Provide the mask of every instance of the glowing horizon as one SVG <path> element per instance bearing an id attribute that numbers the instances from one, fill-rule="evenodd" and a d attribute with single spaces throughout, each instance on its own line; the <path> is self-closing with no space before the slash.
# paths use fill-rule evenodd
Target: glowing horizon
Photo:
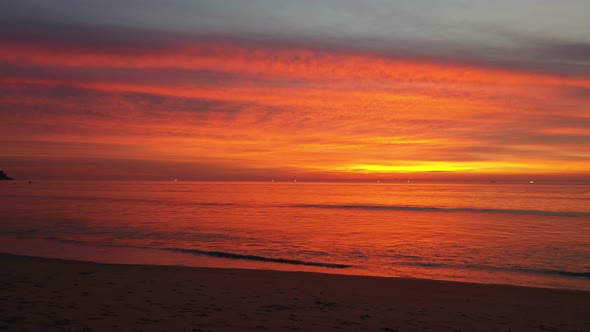
<path id="1" fill-rule="evenodd" d="M 310 39 L 292 38 L 284 31 L 281 42 L 271 40 L 253 41 L 250 36 L 210 33 L 193 26 L 194 35 L 183 32 L 152 33 L 120 27 L 114 31 L 79 25 L 93 38 L 75 31 L 76 24 L 61 26 L 49 22 L 41 27 L 61 33 L 38 36 L 23 28 L 24 24 L 11 22 L 18 33 L 0 35 L 0 146 L 0 168 L 18 178 L 107 179 L 146 179 L 259 180 L 282 179 L 327 180 L 389 179 L 409 177 L 416 179 L 472 179 L 544 177 L 550 179 L 590 179 L 590 79 L 586 59 L 531 58 L 527 61 L 506 61 L 492 54 L 478 56 L 487 48 L 483 47 L 471 57 L 443 55 L 418 48 L 413 52 L 323 43 Z"/>

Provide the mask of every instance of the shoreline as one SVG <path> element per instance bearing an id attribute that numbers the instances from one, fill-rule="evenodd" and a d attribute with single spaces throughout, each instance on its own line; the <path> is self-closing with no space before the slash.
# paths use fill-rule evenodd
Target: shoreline
<path id="1" fill-rule="evenodd" d="M 340 268 L 328 267 L 334 264 L 316 264 L 325 266 L 318 266 L 302 264 L 289 264 L 278 261 L 265 261 L 233 258 L 240 255 L 230 254 L 230 258 L 211 255 L 202 255 L 182 250 L 163 250 L 159 248 L 151 248 L 90 243 L 77 243 L 69 241 L 55 241 L 47 239 L 13 238 L 0 236 L 0 253 L 72 261 L 91 262 L 103 264 L 172 266 L 192 267 L 264 270 L 270 270 L 294 272 L 305 272 L 357 276 L 417 279 L 481 284 L 486 285 L 502 285 L 550 289 L 558 289 L 577 290 L 590 292 L 590 279 L 583 277 L 579 277 L 552 275 L 537 275 L 533 283 L 524 283 L 517 272 L 498 271 L 502 277 L 484 278 L 480 275 L 475 278 L 438 278 L 427 275 L 420 276 L 408 275 L 392 275 L 368 270 L 355 266 Z M 556 278 L 562 278 L 569 283 L 555 283 Z"/>
<path id="2" fill-rule="evenodd" d="M 0 328 L 23 331 L 49 330 L 63 331 L 143 330 L 214 331 L 283 330 L 322 331 L 337 330 L 360 331 L 417 331 L 429 329 L 436 331 L 489 331 L 590 330 L 590 320 L 587 309 L 590 305 L 590 292 L 584 291 L 421 279 L 346 275 L 323 273 L 178 266 L 110 264 L 28 256 L 0 253 L 3 269 L 0 273 L 3 297 L 0 320 Z"/>

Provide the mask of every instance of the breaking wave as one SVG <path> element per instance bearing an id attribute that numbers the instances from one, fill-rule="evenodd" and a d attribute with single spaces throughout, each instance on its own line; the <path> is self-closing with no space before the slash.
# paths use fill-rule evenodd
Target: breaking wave
<path id="1" fill-rule="evenodd" d="M 255 255 L 238 254 L 234 253 L 218 251 L 208 251 L 195 249 L 173 248 L 165 248 L 165 250 L 187 253 L 198 255 L 202 255 L 221 258 L 234 259 L 279 263 L 285 264 L 314 266 L 341 269 L 353 267 L 352 265 L 328 263 L 322 262 L 315 262 L 293 259 L 277 258 L 273 258 Z"/>
<path id="2" fill-rule="evenodd" d="M 513 209 L 497 209 L 475 208 L 450 208 L 438 207 L 416 206 L 394 205 L 363 205 L 349 204 L 343 205 L 321 204 L 301 204 L 299 205 L 291 205 L 288 207 L 303 208 L 332 209 L 346 209 L 375 210 L 387 210 L 410 211 L 435 212 L 459 212 L 482 213 L 496 213 L 515 214 L 532 215 L 549 216 L 572 217 L 590 217 L 590 212 L 570 211 L 553 211 L 535 210 Z"/>

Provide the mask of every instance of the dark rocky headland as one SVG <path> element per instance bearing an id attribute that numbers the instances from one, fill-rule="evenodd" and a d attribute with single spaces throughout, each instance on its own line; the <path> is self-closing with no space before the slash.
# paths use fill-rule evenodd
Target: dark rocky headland
<path id="1" fill-rule="evenodd" d="M 2 170 L 0 170 L 0 180 L 15 180 L 12 178 L 7 176 L 7 174 Z"/>

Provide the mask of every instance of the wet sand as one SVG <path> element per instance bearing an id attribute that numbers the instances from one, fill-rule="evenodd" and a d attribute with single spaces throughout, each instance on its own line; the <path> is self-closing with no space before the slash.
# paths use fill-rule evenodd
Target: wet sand
<path id="1" fill-rule="evenodd" d="M 590 292 L 423 280 L 273 271 L 155 266 L 102 264 L 0 254 L 0 330 L 19 331 L 300 331 L 590 331 Z"/>

